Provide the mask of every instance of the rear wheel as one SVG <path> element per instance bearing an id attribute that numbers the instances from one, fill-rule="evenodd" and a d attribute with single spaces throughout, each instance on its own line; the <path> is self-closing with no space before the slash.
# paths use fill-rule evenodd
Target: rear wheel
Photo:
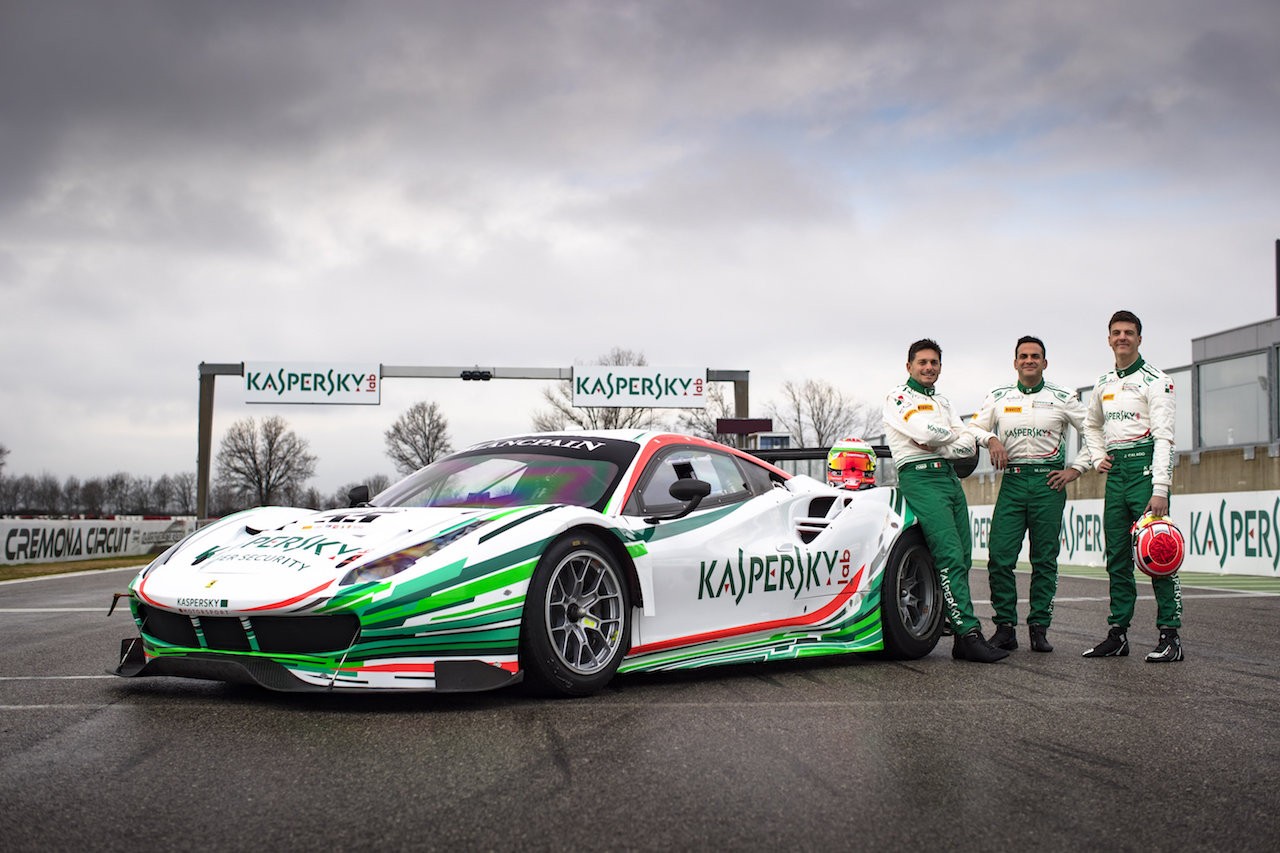
<path id="1" fill-rule="evenodd" d="M 881 613 L 886 656 L 899 659 L 915 659 L 928 654 L 936 646 L 943 627 L 943 613 L 940 584 L 934 561 L 919 527 L 905 531 L 891 550 L 882 588 Z"/>
<path id="2" fill-rule="evenodd" d="M 612 678 L 628 648 L 631 613 L 626 572 L 597 535 L 582 532 L 557 541 L 543 555 L 531 581 L 522 624 L 521 661 L 528 680 L 535 689 L 566 696 L 586 696 L 601 690 Z"/>

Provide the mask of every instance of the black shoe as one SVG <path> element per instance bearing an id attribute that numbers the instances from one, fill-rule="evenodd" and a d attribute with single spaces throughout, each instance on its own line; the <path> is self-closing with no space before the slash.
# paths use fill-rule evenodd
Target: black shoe
<path id="1" fill-rule="evenodd" d="M 1118 626 L 1112 626 L 1109 631 L 1107 637 L 1100 643 L 1082 653 L 1082 657 L 1092 657 L 1125 656 L 1129 655 L 1129 646 L 1125 629 Z"/>
<path id="2" fill-rule="evenodd" d="M 1018 648 L 1018 643 L 1016 635 L 1013 625 L 1002 624 L 997 626 L 996 630 L 987 642 L 993 647 L 1009 651 L 1014 650 Z"/>
<path id="3" fill-rule="evenodd" d="M 944 620 L 943 628 L 941 636 L 954 636 L 954 631 L 951 624 L 949 620 Z"/>
<path id="4" fill-rule="evenodd" d="M 1030 637 L 1030 645 L 1033 652 L 1053 652 L 1053 647 L 1047 639 L 1047 626 L 1032 624 L 1028 626 Z"/>
<path id="5" fill-rule="evenodd" d="M 1007 651 L 990 646 L 984 639 L 979 631 L 976 630 L 967 634 L 955 638 L 952 655 L 954 659 L 974 662 L 991 663 L 998 662 L 1009 655 Z"/>
<path id="6" fill-rule="evenodd" d="M 1175 662 L 1184 660 L 1181 640 L 1176 629 L 1166 628 L 1160 630 L 1158 646 L 1144 657 L 1146 662 Z"/>

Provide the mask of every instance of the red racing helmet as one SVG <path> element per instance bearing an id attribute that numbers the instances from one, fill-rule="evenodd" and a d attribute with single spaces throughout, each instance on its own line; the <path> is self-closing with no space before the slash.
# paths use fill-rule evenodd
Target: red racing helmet
<path id="1" fill-rule="evenodd" d="M 827 484 L 840 488 L 857 490 L 875 486 L 876 453 L 872 445 L 858 438 L 845 438 L 836 442 L 829 452 L 827 463 Z"/>
<path id="2" fill-rule="evenodd" d="M 1168 577 L 1177 572 L 1184 559 L 1186 549 L 1183 535 L 1170 518 L 1148 514 L 1136 521 L 1131 529 L 1134 564 L 1139 570 L 1154 578 Z"/>

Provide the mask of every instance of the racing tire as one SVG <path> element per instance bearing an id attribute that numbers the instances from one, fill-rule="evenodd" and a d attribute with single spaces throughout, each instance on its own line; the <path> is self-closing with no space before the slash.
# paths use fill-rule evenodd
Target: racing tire
<path id="1" fill-rule="evenodd" d="M 578 697 L 595 694 L 610 681 L 630 646 L 631 610 L 628 578 L 625 569 L 596 534 L 577 532 L 554 543 L 541 557 L 531 581 L 522 622 L 520 659 L 526 682 L 535 692 L 553 696 Z"/>
<path id="2" fill-rule="evenodd" d="M 882 630 L 884 641 L 884 656 L 891 659 L 916 659 L 931 653 L 943 632 L 944 612 L 941 587 L 934 561 L 920 529 L 916 527 L 906 531 L 892 547 L 885 571 L 881 595 Z"/>

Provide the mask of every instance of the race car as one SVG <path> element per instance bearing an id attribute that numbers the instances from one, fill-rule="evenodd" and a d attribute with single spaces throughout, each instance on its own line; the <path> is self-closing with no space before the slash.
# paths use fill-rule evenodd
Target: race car
<path id="1" fill-rule="evenodd" d="M 860 652 L 901 659 L 920 658 L 934 649 L 944 625 L 935 567 L 915 517 L 895 488 L 849 491 L 785 471 L 735 448 L 683 434 L 615 430 L 521 435 L 485 442 L 435 461 L 370 499 L 367 489 L 353 490 L 349 507 L 321 511 L 292 507 L 261 507 L 222 518 L 172 546 L 132 579 L 127 597 L 140 636 L 123 640 L 116 675 L 175 676 L 255 684 L 279 691 L 479 691 L 525 682 L 543 694 L 581 696 L 598 692 L 618 673 L 663 671 Z"/>

